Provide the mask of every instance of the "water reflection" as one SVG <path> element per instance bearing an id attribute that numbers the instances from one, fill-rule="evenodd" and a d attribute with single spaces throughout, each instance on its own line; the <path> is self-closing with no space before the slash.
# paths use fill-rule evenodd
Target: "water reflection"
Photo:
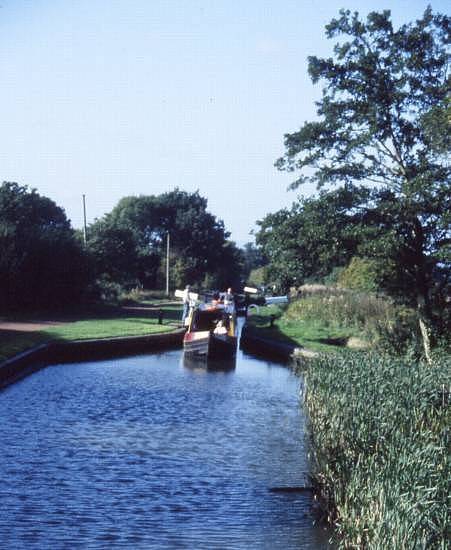
<path id="1" fill-rule="evenodd" d="M 298 380 L 288 369 L 238 354 L 235 368 L 214 371 L 196 366 L 186 366 L 180 351 L 117 360 L 48 367 L 0 393 L 0 457 L 2 461 L 3 482 L 0 486 L 0 539 L 2 548 L 26 549 L 69 548 L 232 548 L 294 548 L 313 549 L 325 547 L 323 533 L 314 527 L 309 494 L 280 494 L 271 492 L 270 487 L 302 486 L 307 465 L 302 437 L 303 423 L 298 401 Z"/>
<path id="2" fill-rule="evenodd" d="M 220 360 L 208 360 L 204 358 L 189 357 L 182 353 L 182 364 L 184 368 L 198 372 L 198 371 L 225 372 L 233 371 L 236 367 L 236 357 L 228 359 Z"/>

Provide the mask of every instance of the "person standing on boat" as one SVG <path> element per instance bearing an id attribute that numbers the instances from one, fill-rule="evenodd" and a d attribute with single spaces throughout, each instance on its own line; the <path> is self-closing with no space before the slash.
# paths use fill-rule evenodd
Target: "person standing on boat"
<path id="1" fill-rule="evenodd" d="M 213 293 L 212 304 L 215 306 L 220 303 L 220 293 L 216 291 Z"/>
<path id="2" fill-rule="evenodd" d="M 227 291 L 224 296 L 224 308 L 227 314 L 234 314 L 235 309 L 234 296 L 232 292 L 232 288 L 228 288 Z"/>
<path id="3" fill-rule="evenodd" d="M 185 323 L 185 320 L 188 315 L 190 304 L 190 296 L 189 298 L 190 290 L 190 285 L 186 285 L 185 289 L 183 293 L 183 306 L 182 321 L 182 325 L 186 324 Z"/>

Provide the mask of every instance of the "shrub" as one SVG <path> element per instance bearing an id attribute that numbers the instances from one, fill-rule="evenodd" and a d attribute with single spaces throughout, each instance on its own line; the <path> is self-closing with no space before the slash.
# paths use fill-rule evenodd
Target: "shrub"
<path id="1" fill-rule="evenodd" d="M 338 283 L 339 279 L 345 268 L 343 267 L 338 266 L 334 268 L 333 268 L 331 272 L 323 278 L 323 283 L 328 286 L 335 285 Z"/>
<path id="2" fill-rule="evenodd" d="M 373 260 L 358 257 L 354 257 L 346 268 L 340 272 L 337 281 L 339 286 L 343 288 L 351 289 L 360 291 L 373 292 L 377 290 L 379 286 L 378 281 L 378 276 L 377 263 Z"/>
<path id="3" fill-rule="evenodd" d="M 119 295 L 118 299 L 122 305 L 133 304 L 144 301 L 164 300 L 168 298 L 164 290 L 145 290 L 139 287 L 140 286 L 136 286 L 130 290 L 122 290 Z"/>
<path id="4" fill-rule="evenodd" d="M 119 284 L 108 279 L 109 278 L 101 277 L 95 281 L 94 287 L 92 293 L 97 299 L 99 301 L 112 305 L 117 305 L 119 302 L 119 297 L 123 291 L 123 287 Z"/>

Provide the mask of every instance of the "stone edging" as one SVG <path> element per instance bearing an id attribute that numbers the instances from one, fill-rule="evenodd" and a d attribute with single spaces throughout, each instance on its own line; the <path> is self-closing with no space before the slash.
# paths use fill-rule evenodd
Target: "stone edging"
<path id="1" fill-rule="evenodd" d="M 77 362 L 146 353 L 157 350 L 178 348 L 182 346 L 185 329 L 178 329 L 174 331 L 138 336 L 68 341 L 59 341 L 55 340 L 32 348 L 0 363 L 0 388 L 8 385 L 47 365 L 68 362 Z"/>

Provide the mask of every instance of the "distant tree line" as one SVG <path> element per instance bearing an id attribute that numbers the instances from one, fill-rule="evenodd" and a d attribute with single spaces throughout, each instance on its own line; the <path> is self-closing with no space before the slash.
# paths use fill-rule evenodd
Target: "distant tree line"
<path id="1" fill-rule="evenodd" d="M 207 211 L 207 200 L 196 193 L 190 193 L 176 189 L 164 194 L 123 198 L 111 212 L 88 227 L 88 249 L 94 264 L 96 277 L 109 281 L 118 282 L 129 287 L 139 285 L 149 288 L 165 288 L 166 248 L 168 233 L 170 241 L 170 274 L 171 286 L 180 287 L 186 284 L 216 288 L 239 285 L 242 268 L 242 252 L 229 238 L 230 234 L 225 230 L 223 222 Z"/>
<path id="2" fill-rule="evenodd" d="M 81 232 L 73 229 L 63 210 L 50 199 L 16 183 L 4 182 L 0 187 L 0 307 L 2 311 L 17 309 L 35 309 L 62 307 L 105 296 L 110 288 L 128 290 L 135 287 L 147 289 L 165 289 L 167 235 L 170 235 L 170 289 L 190 283 L 199 287 L 221 288 L 240 285 L 243 272 L 243 253 L 230 239 L 222 221 L 207 211 L 207 200 L 197 193 L 192 193 L 176 190 L 156 196 L 127 197 L 121 200 L 113 210 L 89 226 L 87 244 L 84 245 Z"/>

